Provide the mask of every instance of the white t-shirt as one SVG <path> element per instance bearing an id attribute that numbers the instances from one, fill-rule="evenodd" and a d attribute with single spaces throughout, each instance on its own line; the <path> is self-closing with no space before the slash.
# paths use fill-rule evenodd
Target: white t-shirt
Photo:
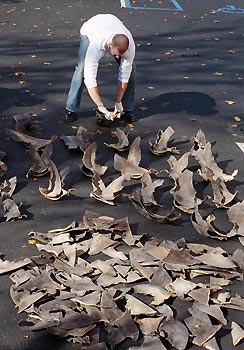
<path id="1" fill-rule="evenodd" d="M 80 33 L 82 35 L 86 35 L 90 41 L 85 58 L 84 71 L 84 82 L 87 88 L 97 87 L 97 73 L 99 61 L 105 55 L 108 50 L 108 46 L 111 42 L 113 37 L 117 34 L 123 34 L 127 36 L 129 40 L 129 46 L 126 52 L 121 57 L 121 63 L 120 63 L 118 79 L 123 82 L 128 82 L 131 73 L 135 52 L 135 44 L 132 36 L 128 29 L 124 25 L 117 17 L 111 14 L 98 14 L 90 19 L 81 26 Z"/>

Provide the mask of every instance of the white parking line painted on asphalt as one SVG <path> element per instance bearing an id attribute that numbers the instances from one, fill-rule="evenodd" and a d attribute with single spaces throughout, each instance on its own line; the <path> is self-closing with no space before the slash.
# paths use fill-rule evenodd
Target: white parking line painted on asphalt
<path id="1" fill-rule="evenodd" d="M 240 148 L 243 153 L 244 153 L 244 143 L 240 143 L 236 142 L 236 145 Z"/>
<path id="2" fill-rule="evenodd" d="M 177 0 L 169 0 L 169 4 L 173 6 L 171 7 L 158 7 L 159 5 L 152 7 L 152 3 L 148 6 L 137 6 L 131 5 L 131 1 L 129 0 L 120 0 L 122 9 L 123 8 L 127 8 L 139 10 L 149 10 L 168 11 L 184 11 L 180 4 L 179 4 Z"/>

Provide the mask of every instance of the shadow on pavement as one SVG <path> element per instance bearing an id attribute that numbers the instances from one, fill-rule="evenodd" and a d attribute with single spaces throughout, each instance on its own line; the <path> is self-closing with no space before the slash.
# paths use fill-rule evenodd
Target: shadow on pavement
<path id="1" fill-rule="evenodd" d="M 76 350 L 80 349 L 80 345 L 76 344 L 70 344 L 64 339 L 54 335 L 50 334 L 46 331 L 41 331 L 39 332 L 33 333 L 28 342 L 28 349 L 31 350 L 35 349 L 36 350 L 42 350 L 46 348 L 54 350 Z"/>
<path id="2" fill-rule="evenodd" d="M 43 103 L 45 99 L 39 99 L 34 96 L 30 95 L 23 89 L 0 88 L 0 113 L 4 112 L 13 106 L 32 106 Z"/>
<path id="3" fill-rule="evenodd" d="M 219 112 L 214 108 L 216 104 L 214 99 L 208 95 L 203 93 L 197 92 L 174 92 L 172 93 L 161 94 L 154 98 L 143 103 L 149 110 L 150 114 L 165 113 L 171 113 L 185 111 L 191 114 L 196 114 L 201 116 L 205 116 L 212 115 Z M 138 108 L 140 109 L 140 105 Z"/>

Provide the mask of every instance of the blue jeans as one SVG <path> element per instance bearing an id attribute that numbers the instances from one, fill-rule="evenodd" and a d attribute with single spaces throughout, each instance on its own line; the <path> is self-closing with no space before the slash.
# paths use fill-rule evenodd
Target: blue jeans
<path id="1" fill-rule="evenodd" d="M 83 75 L 85 58 L 86 54 L 89 44 L 89 40 L 86 36 L 82 36 L 80 42 L 78 53 L 78 64 L 75 69 L 72 79 L 70 88 L 67 99 L 66 105 L 66 109 L 72 112 L 78 112 L 80 107 L 81 98 L 82 92 L 84 88 L 84 80 Z M 129 111 L 132 112 L 134 107 L 135 95 L 135 82 L 136 68 L 134 63 L 133 67 L 127 88 L 123 97 L 122 102 L 125 111 Z M 120 65 L 120 59 L 116 60 Z"/>

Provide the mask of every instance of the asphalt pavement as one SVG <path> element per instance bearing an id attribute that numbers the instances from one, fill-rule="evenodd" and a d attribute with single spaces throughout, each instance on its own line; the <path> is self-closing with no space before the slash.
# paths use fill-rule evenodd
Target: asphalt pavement
<path id="1" fill-rule="evenodd" d="M 244 200 L 244 170 L 243 153 L 236 143 L 244 143 L 244 101 L 243 97 L 244 67 L 244 8 L 242 0 L 233 0 L 231 4 L 218 0 L 205 1 L 201 0 L 157 1 L 82 0 L 78 1 L 38 0 L 13 1 L 1 0 L 0 5 L 0 31 L 1 35 L 0 60 L 0 152 L 7 152 L 3 160 L 7 166 L 7 172 L 0 181 L 17 175 L 17 185 L 12 197 L 21 207 L 22 219 L 7 222 L 2 214 L 0 218 L 0 252 L 6 260 L 17 260 L 37 254 L 35 246 L 28 243 L 28 232 L 33 231 L 46 232 L 51 229 L 66 226 L 73 221 L 79 221 L 86 210 L 117 218 L 128 217 L 133 233 L 147 233 L 162 240 L 177 240 L 183 238 L 188 242 L 220 246 L 230 255 L 237 249 L 243 248 L 237 237 L 222 241 L 204 237 L 195 232 L 188 215 L 183 214 L 180 222 L 163 224 L 143 217 L 126 199 L 118 199 L 115 206 L 109 206 L 90 197 L 91 183 L 82 173 L 77 165 L 81 160 L 81 152 L 68 150 L 61 139 L 55 140 L 52 158 L 59 169 L 69 166 L 70 170 L 66 182 L 66 187 L 75 189 L 69 196 L 57 201 L 50 201 L 41 195 L 38 188 L 48 186 L 48 176 L 37 179 L 27 178 L 26 174 L 31 164 L 27 149 L 24 145 L 11 139 L 2 129 L 15 127 L 14 116 L 33 115 L 40 124 L 33 136 L 48 139 L 55 135 L 75 135 L 80 124 L 88 130 L 92 140 L 98 143 L 98 162 L 112 168 L 114 151 L 105 146 L 103 142 L 114 141 L 110 131 L 114 128 L 101 128 L 96 126 L 94 106 L 87 93 L 83 94 L 79 119 L 73 123 L 65 123 L 62 119 L 68 89 L 76 62 L 80 27 L 84 20 L 98 13 L 111 13 L 119 17 L 133 34 L 136 44 L 137 85 L 135 114 L 139 118 L 130 134 L 131 141 L 137 136 L 141 136 L 142 166 L 159 170 L 168 169 L 167 156 L 158 157 L 149 152 L 149 140 L 155 140 L 157 132 L 171 126 L 174 130 L 172 145 L 177 147 L 183 154 L 192 147 L 194 136 L 200 128 L 212 145 L 214 156 L 218 164 L 229 175 L 236 169 L 240 170 L 235 179 L 227 186 L 231 192 L 238 191 L 238 201 Z M 71 350 L 81 349 L 80 345 L 69 343 L 46 332 L 24 332 L 18 328 L 18 322 L 26 316 L 18 313 L 8 293 L 12 282 L 7 274 L 0 277 L 0 350 Z M 115 102 L 115 94 L 117 66 L 112 58 L 104 58 L 99 69 L 99 89 L 107 107 L 112 107 Z M 243 350 L 244 343 L 233 346 L 230 333 L 231 320 L 244 326 L 244 316 L 242 311 L 229 310 L 227 315 L 228 323 L 223 329 L 218 339 L 219 348 L 223 350 Z M 224 210 L 215 210 L 217 227 L 226 232 L 231 228 Z M 243 295 L 243 281 L 235 281 L 230 287 L 231 293 Z M 197 182 L 201 196 L 207 194 L 206 184 L 198 178 Z M 174 310 L 179 316 L 184 313 L 180 304 Z M 190 344 L 187 349 L 202 349 Z M 115 176 L 111 170 L 106 181 Z M 206 207 L 206 212 L 212 208 Z"/>

